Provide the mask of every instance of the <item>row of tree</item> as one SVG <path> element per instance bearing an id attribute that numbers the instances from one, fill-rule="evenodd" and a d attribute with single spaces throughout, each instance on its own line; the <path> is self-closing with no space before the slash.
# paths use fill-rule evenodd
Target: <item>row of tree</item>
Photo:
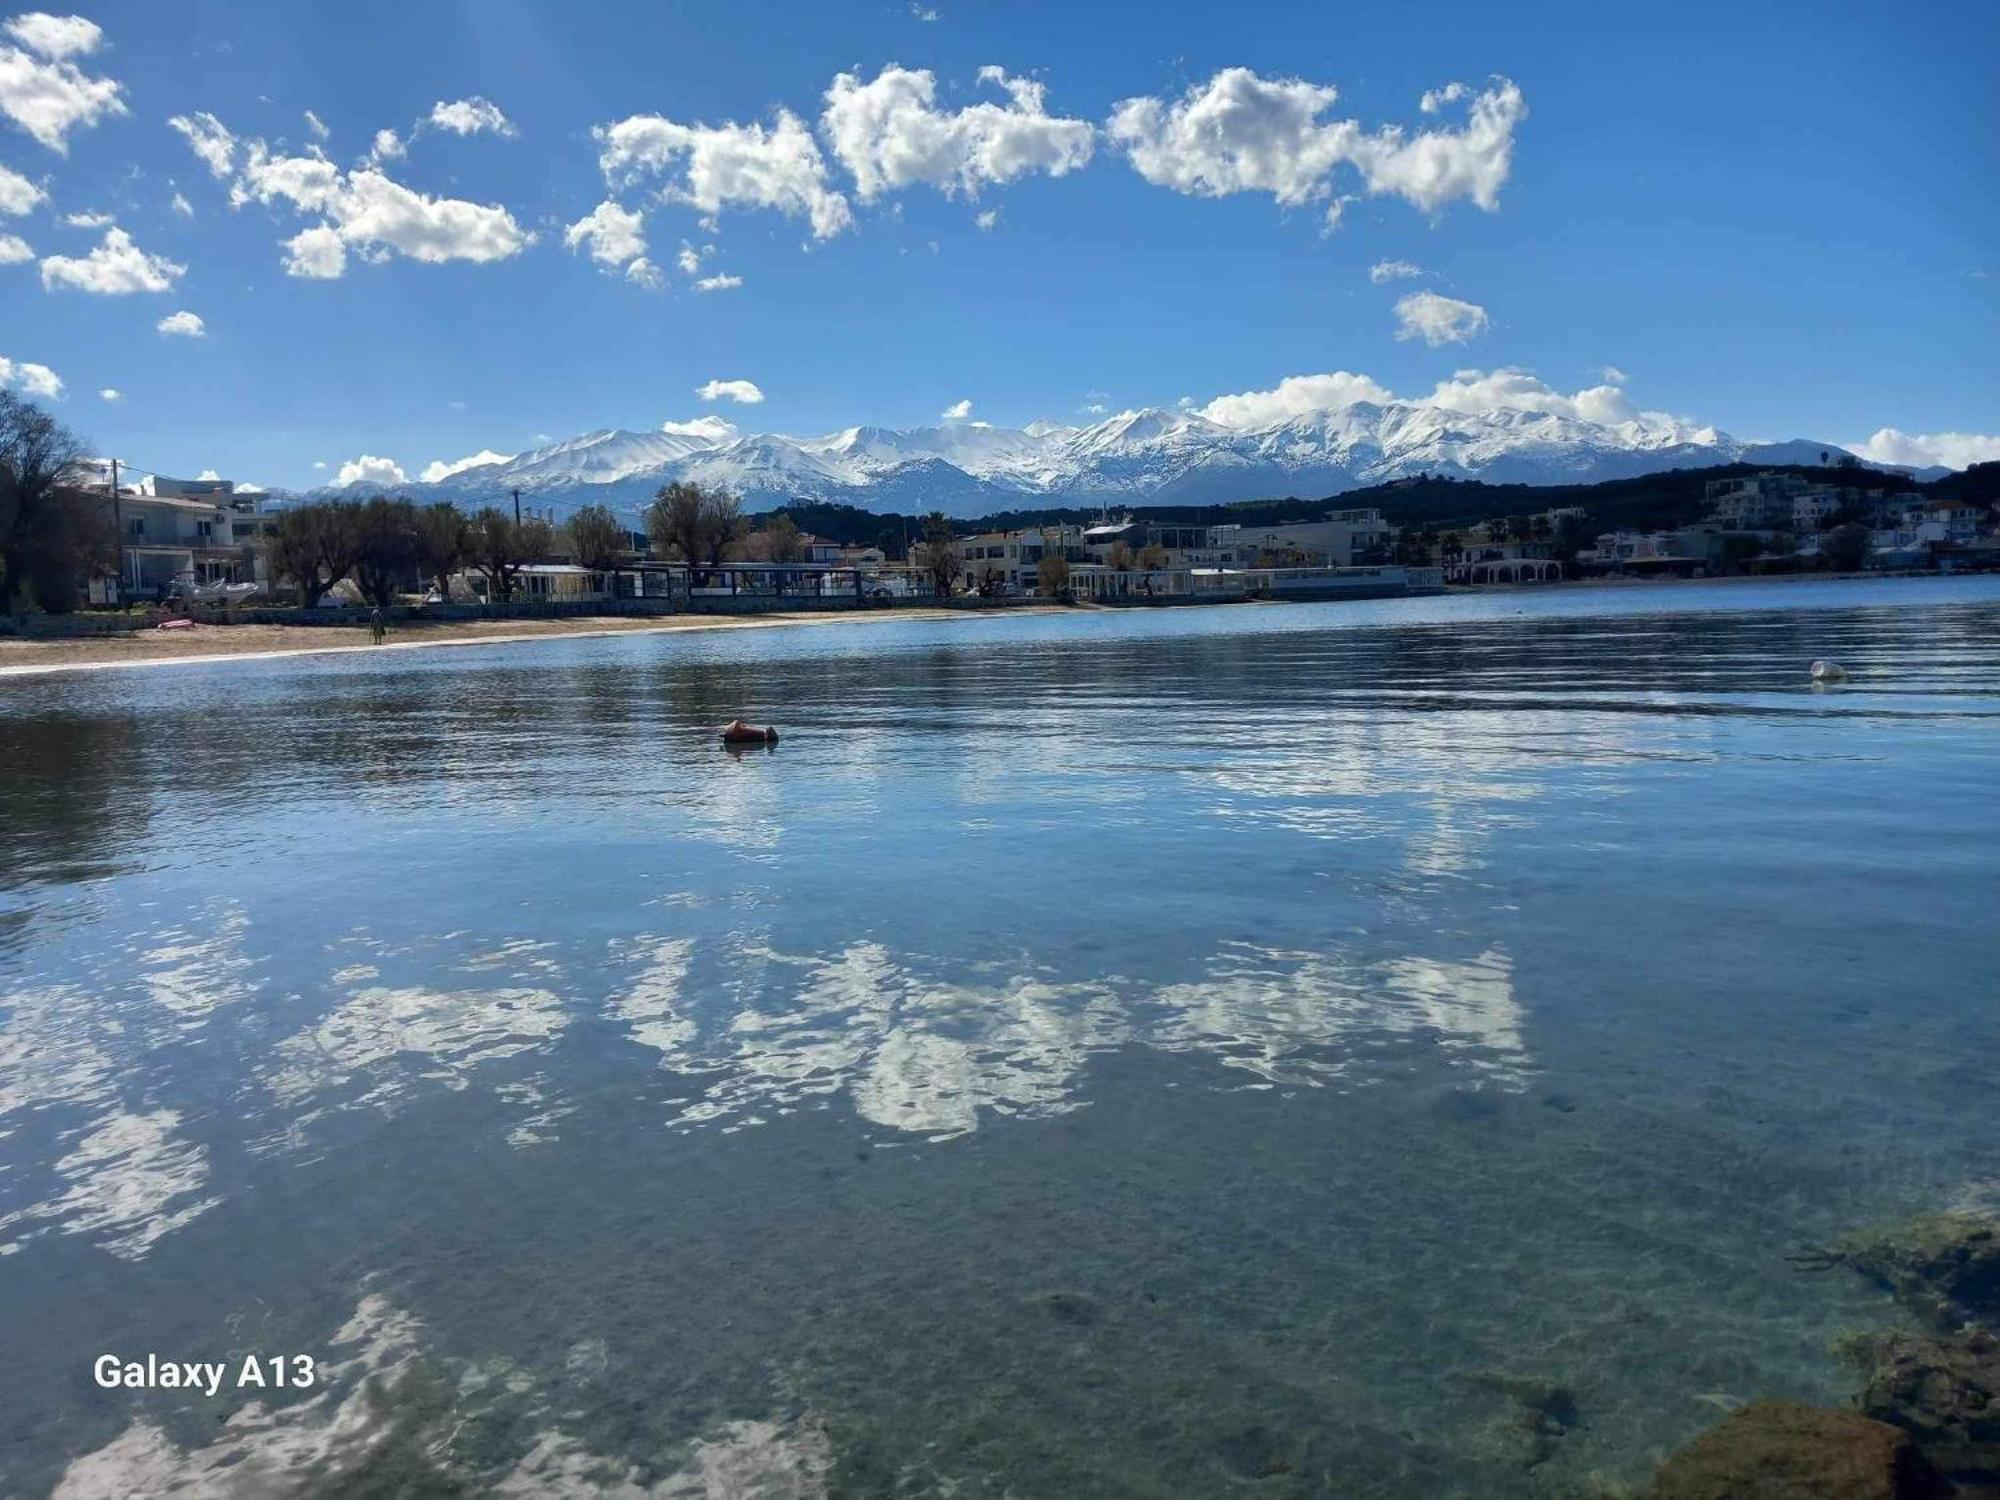
<path id="1" fill-rule="evenodd" d="M 309 608 L 337 584 L 349 578 L 366 601 L 386 607 L 414 577 L 448 597 L 450 578 L 468 569 L 484 577 L 489 598 L 507 602 L 516 596 L 524 567 L 560 558 L 595 572 L 610 571 L 644 550 L 624 522 L 603 505 L 582 506 L 558 527 L 538 518 L 518 519 L 499 507 L 486 507 L 468 515 L 448 501 L 418 506 L 407 500 L 379 496 L 365 501 L 329 500 L 291 507 L 279 515 L 266 549 L 273 576 L 298 587 L 300 603 Z M 804 558 L 807 548 L 797 525 L 781 513 L 753 531 L 741 514 L 740 501 L 726 490 L 677 482 L 661 489 L 647 511 L 647 540 L 657 555 L 689 563 L 699 584 L 714 570 L 734 561 L 796 562 Z"/>
<path id="2" fill-rule="evenodd" d="M 419 507 L 410 501 L 379 496 L 365 501 L 324 501 L 291 507 L 279 514 L 264 547 L 273 578 L 296 585 L 301 606 L 310 608 L 339 583 L 350 579 L 365 600 L 380 607 L 392 604 L 414 577 L 448 598 L 451 578 L 467 568 L 482 573 L 493 598 L 512 599 L 523 567 L 554 555 L 557 533 L 545 520 L 519 519 L 494 506 L 468 516 L 446 501 Z M 590 536 L 597 518 L 578 515 L 577 535 Z"/>

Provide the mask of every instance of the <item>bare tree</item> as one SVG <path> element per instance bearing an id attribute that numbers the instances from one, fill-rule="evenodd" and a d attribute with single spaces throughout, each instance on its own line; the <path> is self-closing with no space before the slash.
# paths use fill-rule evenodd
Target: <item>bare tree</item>
<path id="1" fill-rule="evenodd" d="M 707 571 L 719 566 L 741 526 L 740 500 L 726 491 L 693 483 L 677 482 L 661 488 L 647 514 L 647 528 L 655 546 L 668 556 L 677 555 L 690 566 L 697 585 L 706 582 Z"/>
<path id="2" fill-rule="evenodd" d="M 960 550 L 957 536 L 949 521 L 941 512 L 933 511 L 925 519 L 922 540 L 923 564 L 931 579 L 935 594 L 949 596 L 960 566 Z"/>
<path id="3" fill-rule="evenodd" d="M 628 530 L 609 509 L 601 505 L 588 505 L 574 512 L 562 528 L 562 541 L 573 561 L 578 565 L 596 572 L 606 572 L 615 567 L 630 545 Z"/>
<path id="4" fill-rule="evenodd" d="M 770 518 L 762 528 L 752 534 L 747 540 L 764 561 L 779 564 L 789 564 L 803 562 L 808 554 L 808 547 L 803 534 L 790 516 L 779 513 Z"/>
<path id="5" fill-rule="evenodd" d="M 360 505 L 355 513 L 355 579 L 366 601 L 383 609 L 393 604 L 404 582 L 418 569 L 417 511 L 407 499 L 390 500 L 379 495 Z"/>
<path id="6" fill-rule="evenodd" d="M 440 598 L 448 601 L 450 597 L 450 578 L 465 561 L 469 548 L 469 525 L 462 512 L 449 502 L 436 502 L 415 513 L 415 563 L 422 575 L 432 581 Z"/>
<path id="7" fill-rule="evenodd" d="M 490 593 L 501 602 L 511 601 L 518 587 L 522 567 L 545 558 L 554 546 L 554 532 L 547 522 L 533 518 L 518 522 L 498 508 L 486 507 L 473 516 L 469 529 L 468 561 L 489 581 Z"/>
<path id="8" fill-rule="evenodd" d="M 301 608 L 312 608 L 326 592 L 354 571 L 359 555 L 358 515 L 361 507 L 353 502 L 335 501 L 292 507 L 279 516 L 276 528 L 265 544 L 269 565 L 274 575 L 297 584 Z"/>
<path id="9" fill-rule="evenodd" d="M 44 607 L 64 607 L 67 598 L 57 573 L 66 577 L 80 550 L 93 555 L 99 543 L 89 540 L 102 529 L 88 514 L 76 485 L 84 478 L 84 449 L 80 439 L 46 413 L 9 391 L 0 390 L 0 609 L 12 599 L 30 599 Z"/>
<path id="10" fill-rule="evenodd" d="M 1067 559 L 1058 551 L 1046 552 L 1037 565 L 1038 591 L 1045 597 L 1064 599 L 1069 597 L 1071 585 L 1071 568 Z"/>

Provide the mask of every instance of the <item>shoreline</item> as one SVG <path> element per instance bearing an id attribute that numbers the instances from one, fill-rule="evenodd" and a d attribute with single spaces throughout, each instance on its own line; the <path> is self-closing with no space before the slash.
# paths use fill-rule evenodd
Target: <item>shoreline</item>
<path id="1" fill-rule="evenodd" d="M 757 629 L 829 624 L 998 617 L 1061 612 L 1068 605 L 1020 605 L 993 611 L 930 607 L 868 611 L 800 611 L 752 615 L 578 616 L 546 620 L 522 619 L 401 624 L 379 646 L 370 641 L 364 625 L 199 625 L 180 631 L 139 630 L 130 634 L 32 641 L 0 637 L 0 679 L 125 669 L 443 648 L 517 644 L 552 639 L 602 638 L 693 631 Z"/>
<path id="2" fill-rule="evenodd" d="M 437 648 L 520 644 L 549 639 L 582 639 L 681 632 L 1007 617 L 1064 613 L 1125 613 L 1125 608 L 1085 602 L 1076 604 L 1028 603 L 985 609 L 927 606 L 865 611 L 789 611 L 739 615 L 697 614 L 407 622 L 392 627 L 385 643 L 373 645 L 363 625 L 203 624 L 179 631 L 138 630 L 131 633 L 38 640 L 0 636 L 0 681 L 65 673 Z M 1826 583 L 1951 576 L 1932 573 L 1815 573 L 1710 577 L 1598 578 L 1456 586 L 1430 598 L 1471 598 L 1560 591 L 1615 592 L 1724 584 Z M 1211 600 L 1215 604 L 1275 605 L 1325 602 L 1300 599 Z"/>

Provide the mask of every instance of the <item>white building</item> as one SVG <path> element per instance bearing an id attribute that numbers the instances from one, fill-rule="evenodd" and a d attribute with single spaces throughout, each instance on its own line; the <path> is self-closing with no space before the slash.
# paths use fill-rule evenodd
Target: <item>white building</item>
<path id="1" fill-rule="evenodd" d="M 1014 531 L 982 533 L 959 540 L 960 578 L 966 589 L 1031 594 L 1038 590 L 1040 564 L 1046 556 L 1060 556 L 1074 566 L 1089 561 L 1082 528 L 1071 525 L 1053 525 Z"/>
<path id="2" fill-rule="evenodd" d="M 265 579 L 264 560 L 258 546 L 274 521 L 260 512 L 257 494 L 238 495 L 229 480 L 177 480 L 154 475 L 136 487 L 108 497 L 120 536 L 122 589 L 126 598 L 185 594 L 210 585 L 260 583 Z"/>

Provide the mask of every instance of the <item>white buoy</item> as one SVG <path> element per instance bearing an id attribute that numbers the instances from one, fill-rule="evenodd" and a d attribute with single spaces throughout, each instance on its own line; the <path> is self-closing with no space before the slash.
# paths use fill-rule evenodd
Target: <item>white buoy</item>
<path id="1" fill-rule="evenodd" d="M 1817 682 L 1840 682 L 1848 680 L 1848 673 L 1839 663 L 1825 660 L 1815 660 L 1812 664 L 1810 671 L 1811 678 Z"/>

